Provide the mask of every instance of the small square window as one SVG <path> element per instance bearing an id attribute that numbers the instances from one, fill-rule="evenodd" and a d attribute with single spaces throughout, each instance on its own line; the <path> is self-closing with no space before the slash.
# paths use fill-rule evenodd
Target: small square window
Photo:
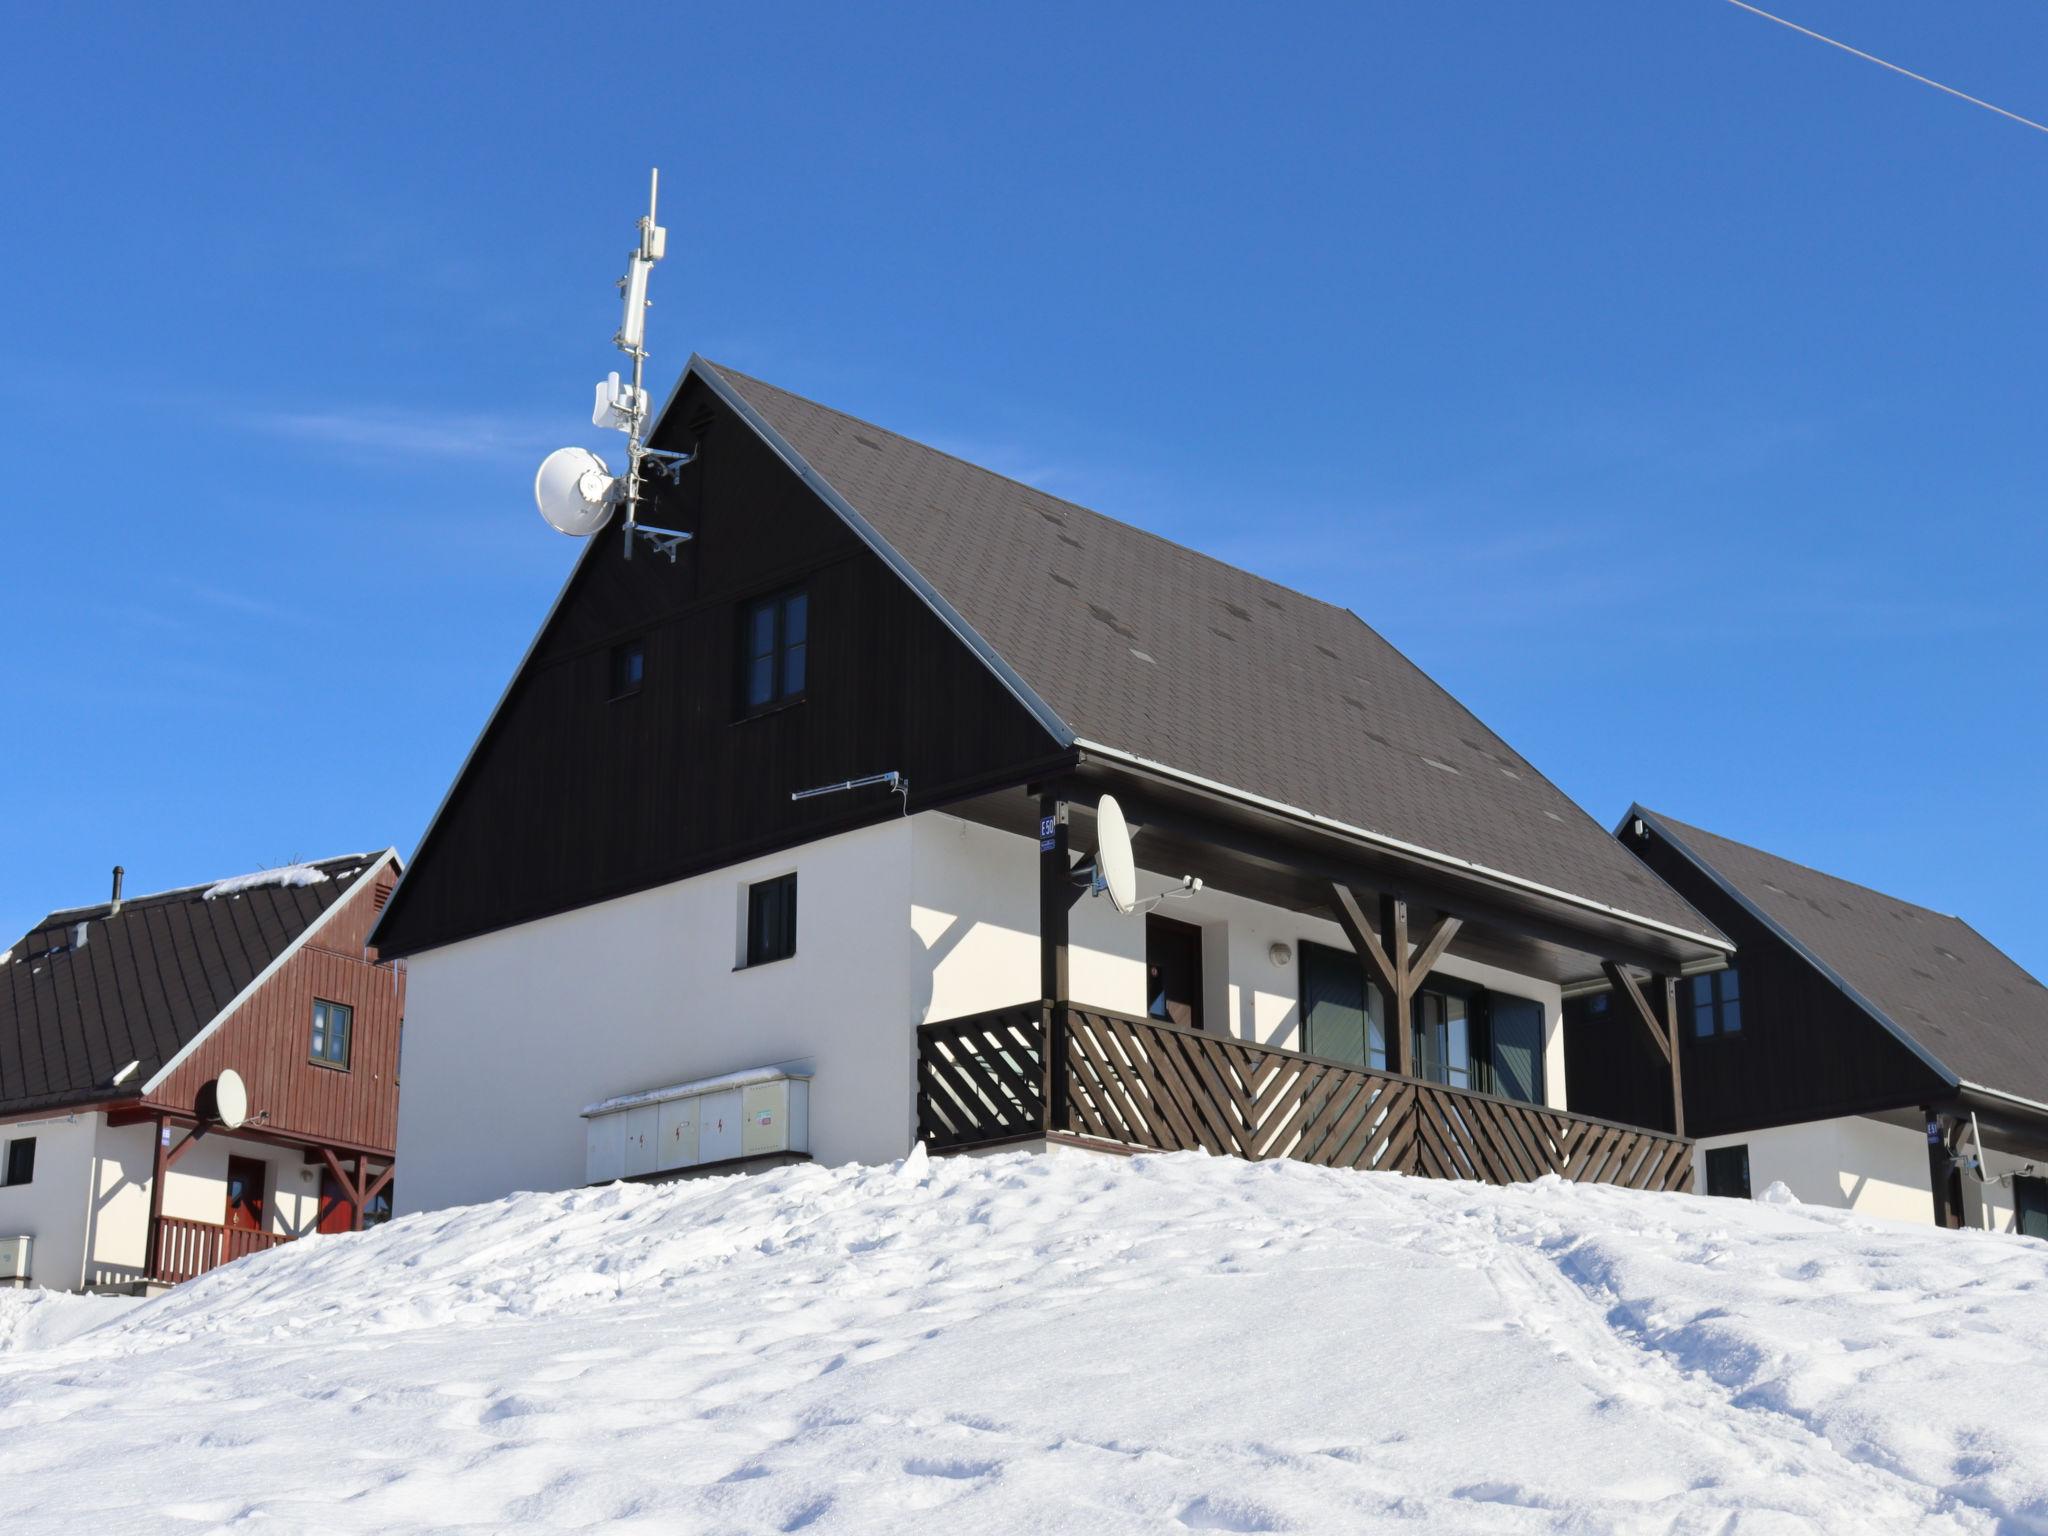
<path id="1" fill-rule="evenodd" d="M 352 1029 L 352 1007 L 317 999 L 313 1006 L 310 1058 L 315 1062 L 344 1069 L 349 1067 Z"/>
<path id="2" fill-rule="evenodd" d="M 617 699 L 637 694 L 643 682 L 645 666 L 645 641 L 637 638 L 612 647 L 610 655 L 610 698 Z"/>
<path id="3" fill-rule="evenodd" d="M 1749 1155 L 1746 1143 L 1731 1146 L 1708 1149 L 1705 1154 L 1707 1195 L 1743 1199 L 1751 1199 L 1751 1181 Z"/>
<path id="4" fill-rule="evenodd" d="M 750 967 L 792 957 L 796 949 L 796 875 L 792 873 L 771 880 L 749 885 L 747 896 L 746 966 Z"/>
<path id="5" fill-rule="evenodd" d="M 36 1137 L 21 1137 L 7 1142 L 4 1175 L 4 1186 L 29 1185 L 33 1179 L 36 1145 Z"/>

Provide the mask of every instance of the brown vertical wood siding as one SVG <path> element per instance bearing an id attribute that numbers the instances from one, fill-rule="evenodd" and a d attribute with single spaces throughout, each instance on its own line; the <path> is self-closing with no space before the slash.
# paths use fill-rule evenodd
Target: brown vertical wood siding
<path id="1" fill-rule="evenodd" d="M 366 959 L 365 943 L 376 915 L 378 886 L 388 887 L 396 875 L 388 866 L 373 878 L 365 876 L 299 950 L 181 1063 L 146 1104 L 190 1115 L 200 1086 L 231 1067 L 246 1081 L 253 1128 L 388 1156 L 395 1153 L 399 1032 L 406 1002 L 403 966 Z M 353 1008 L 350 1067 L 346 1071 L 310 1060 L 312 1006 L 317 998 Z"/>

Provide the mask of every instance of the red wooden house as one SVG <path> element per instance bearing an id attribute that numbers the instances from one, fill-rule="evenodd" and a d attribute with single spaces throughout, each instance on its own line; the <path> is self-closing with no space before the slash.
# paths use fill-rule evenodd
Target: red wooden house
<path id="1" fill-rule="evenodd" d="M 0 1255 L 23 1272 L 6 1278 L 64 1290 L 176 1283 L 241 1255 L 314 1233 L 352 1230 L 389 1214 L 394 1166 L 400 1032 L 405 1003 L 403 968 L 367 948 L 368 933 L 400 874 L 395 852 L 348 855 L 123 901 L 118 869 L 112 901 L 51 913 L 0 959 Z"/>

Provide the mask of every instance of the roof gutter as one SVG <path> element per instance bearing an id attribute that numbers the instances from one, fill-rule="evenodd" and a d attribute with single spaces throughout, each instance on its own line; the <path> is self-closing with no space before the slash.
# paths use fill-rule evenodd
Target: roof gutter
<path id="1" fill-rule="evenodd" d="M 1724 938 L 1712 937 L 1481 864 L 1378 833 L 1084 738 L 1074 742 L 1081 751 L 1197 787 L 1225 798 L 1389 852 L 1439 870 L 1477 878 L 1493 886 L 1542 897 L 1641 928 L 1710 948 L 1723 954 L 1734 954 L 1735 944 Z"/>

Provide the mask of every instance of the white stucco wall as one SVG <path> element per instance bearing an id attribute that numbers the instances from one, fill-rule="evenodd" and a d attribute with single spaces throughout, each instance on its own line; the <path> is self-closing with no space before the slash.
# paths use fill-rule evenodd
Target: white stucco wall
<path id="1" fill-rule="evenodd" d="M 1705 1153 L 1711 1148 L 1748 1145 L 1752 1195 L 1760 1195 L 1773 1182 L 1782 1181 L 1802 1203 L 1852 1210 L 1874 1216 L 1932 1223 L 1933 1209 L 1924 1133 L 1863 1117 L 1839 1117 L 1698 1140 L 1695 1153 L 1695 1188 L 1706 1191 Z"/>
<path id="2" fill-rule="evenodd" d="M 399 1209 L 406 1212 L 494 1198 L 515 1190 L 570 1188 L 584 1181 L 586 1146 L 580 1108 L 608 1097 L 753 1067 L 799 1062 L 815 1073 L 810 1102 L 811 1154 L 823 1162 L 880 1161 L 904 1155 L 914 1129 L 911 983 L 924 951 L 910 924 L 911 821 L 901 820 L 816 842 L 792 851 L 422 953 L 408 960 L 408 1013 L 399 1116 Z M 793 958 L 749 969 L 736 968 L 746 885 L 792 871 L 798 874 L 797 945 Z"/>
<path id="3" fill-rule="evenodd" d="M 268 1166 L 265 1194 L 266 1230 L 298 1237 L 312 1231 L 317 1222 L 320 1171 L 297 1151 L 212 1132 L 183 1153 L 166 1176 L 162 1211 L 166 1216 L 216 1224 L 225 1222 L 228 1160 L 232 1156 L 260 1160 Z M 90 1286 L 119 1286 L 141 1278 L 146 1254 L 149 1196 L 155 1128 L 150 1125 L 107 1126 L 103 1116 L 94 1116 L 97 1126 L 88 1221 L 87 1264 L 84 1283 Z M 173 1146 L 186 1134 L 182 1128 L 172 1128 Z"/>
<path id="4" fill-rule="evenodd" d="M 915 1025 L 1038 998 L 1037 843 L 938 813 L 927 813 L 410 957 L 408 1023 L 399 1116 L 400 1209 L 410 1211 L 485 1200 L 519 1189 L 574 1187 L 585 1178 L 584 1106 L 608 1097 L 747 1068 L 798 1062 L 811 1072 L 811 1153 L 825 1163 L 900 1158 L 915 1135 Z M 1272 964 L 1272 943 L 1347 945 L 1338 925 L 1210 890 L 1161 910 L 1204 929 L 1205 1014 L 1245 1037 L 1292 1048 L 1299 1037 L 1299 963 Z M 1145 924 L 1099 900 L 1082 900 L 1073 910 L 1070 965 L 1075 1000 L 1132 1014 L 1145 1012 Z M 799 877 L 796 957 L 752 970 L 736 969 L 747 885 L 794 870 Z M 1451 958 L 1444 972 L 1541 1002 L 1547 1020 L 1546 1091 L 1551 1104 L 1565 1103 L 1560 1000 L 1557 986 Z M 1162 892 L 1180 873 L 1142 874 L 1142 892 Z"/>
<path id="5" fill-rule="evenodd" d="M 71 1290 L 80 1287 L 85 1259 L 96 1114 L 80 1114 L 0 1124 L 0 1144 L 31 1135 L 36 1141 L 34 1174 L 30 1183 L 0 1188 L 0 1236 L 29 1236 L 33 1239 L 29 1272 L 30 1284 L 45 1288 Z"/>
<path id="6" fill-rule="evenodd" d="M 1038 850 L 1035 841 L 937 813 L 915 817 L 912 925 L 924 948 L 924 967 L 916 983 L 919 1022 L 957 1017 L 1038 998 L 1039 984 L 1037 925 Z M 1300 1049 L 1299 946 L 1305 940 L 1341 950 L 1350 948 L 1341 928 L 1333 921 L 1206 889 L 1189 898 L 1165 901 L 1158 912 L 1204 929 L 1204 1020 L 1247 1040 L 1289 1049 Z M 1145 926 L 1142 917 L 1119 915 L 1105 899 L 1082 899 L 1072 910 L 1069 967 L 1074 1001 L 1134 1015 L 1145 1013 Z M 1566 1105 L 1560 989 L 1555 984 L 1449 956 L 1436 968 L 1444 974 L 1540 1002 L 1546 1020 L 1545 1097 L 1553 1107 Z M 1140 868 L 1139 894 L 1153 896 L 1177 885 L 1183 871 L 1152 872 Z M 1285 943 L 1294 954 L 1286 966 L 1274 965 L 1269 952 L 1275 942 Z"/>

